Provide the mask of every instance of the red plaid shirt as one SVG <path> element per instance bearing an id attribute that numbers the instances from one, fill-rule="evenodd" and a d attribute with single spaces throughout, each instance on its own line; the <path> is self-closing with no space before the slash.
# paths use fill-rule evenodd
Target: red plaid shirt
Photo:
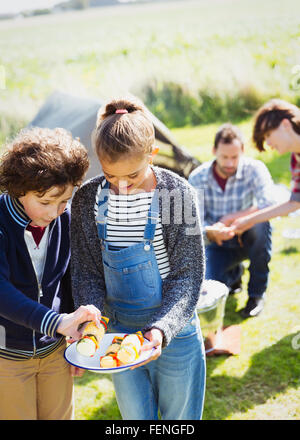
<path id="1" fill-rule="evenodd" d="M 291 156 L 291 165 L 292 183 L 291 192 L 292 190 L 291 196 L 291 200 L 299 201 L 300 203 L 300 154 L 292 153 Z"/>

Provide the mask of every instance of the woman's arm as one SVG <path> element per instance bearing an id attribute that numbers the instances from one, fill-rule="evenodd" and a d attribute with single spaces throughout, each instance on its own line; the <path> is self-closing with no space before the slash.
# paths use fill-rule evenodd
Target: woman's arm
<path id="1" fill-rule="evenodd" d="M 267 221 L 273 218 L 278 217 L 285 216 L 294 211 L 300 208 L 300 202 L 292 200 L 268 207 L 257 211 L 244 217 L 239 218 L 232 223 L 232 227 L 234 232 L 238 233 L 242 233 L 247 230 L 254 226 L 255 224 Z"/>
<path id="2" fill-rule="evenodd" d="M 243 210 L 228 214 L 220 218 L 219 221 L 227 226 L 230 226 L 236 219 L 247 216 L 254 213 L 258 211 L 258 209 L 256 206 L 252 206 L 248 208 L 244 210 Z"/>

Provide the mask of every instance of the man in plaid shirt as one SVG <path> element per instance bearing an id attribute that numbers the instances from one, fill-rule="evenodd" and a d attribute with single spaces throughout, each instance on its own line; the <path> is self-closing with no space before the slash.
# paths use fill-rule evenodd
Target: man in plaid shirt
<path id="1" fill-rule="evenodd" d="M 202 194 L 204 205 L 204 232 L 206 240 L 206 279 L 212 279 L 223 282 L 231 289 L 232 294 L 240 284 L 243 271 L 242 261 L 246 259 L 250 260 L 249 272 L 250 276 L 248 286 L 248 301 L 245 308 L 241 312 L 244 317 L 256 316 L 263 310 L 265 292 L 267 288 L 269 272 L 268 264 L 271 258 L 271 227 L 268 221 L 257 225 L 241 235 L 236 235 L 230 224 L 240 217 L 248 215 L 273 204 L 272 192 L 274 192 L 273 182 L 270 174 L 263 162 L 244 156 L 244 144 L 242 136 L 238 128 L 230 124 L 223 124 L 216 133 L 213 152 L 215 156 L 214 160 L 201 165 L 192 172 L 188 181 Z"/>

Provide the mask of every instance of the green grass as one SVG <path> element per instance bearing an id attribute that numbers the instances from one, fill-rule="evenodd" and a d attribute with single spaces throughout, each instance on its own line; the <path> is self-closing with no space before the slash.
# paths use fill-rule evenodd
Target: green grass
<path id="1" fill-rule="evenodd" d="M 298 333 L 297 327 L 300 309 L 299 294 L 299 277 L 295 268 L 299 261 L 300 242 L 296 245 L 285 242 L 281 235 L 285 220 L 273 220 L 273 254 L 270 266 L 271 271 L 265 310 L 261 316 L 243 321 L 237 313 L 245 304 L 247 297 L 245 290 L 248 277 L 247 273 L 243 277 L 244 289 L 242 293 L 228 299 L 226 309 L 224 325 L 240 324 L 242 333 L 241 352 L 238 356 L 216 358 L 207 360 L 208 372 L 206 405 L 204 415 L 204 419 L 261 419 L 299 419 L 300 414 L 299 395 L 300 352 L 292 349 L 292 338 Z M 286 252 L 293 246 L 295 252 Z"/>
<path id="2" fill-rule="evenodd" d="M 285 242 L 281 235 L 285 220 L 273 220 L 274 232 L 273 239 L 274 249 L 271 264 L 271 272 L 266 304 L 264 311 L 259 317 L 246 320 L 242 320 L 238 312 L 245 304 L 247 299 L 246 286 L 248 276 L 247 271 L 243 277 L 244 291 L 227 299 L 224 326 L 236 324 L 241 325 L 241 352 L 236 356 L 207 357 L 207 382 L 203 420 L 279 420 L 298 420 L 300 416 L 299 393 L 300 379 L 300 350 L 292 349 L 292 338 L 298 334 L 299 312 L 300 312 L 299 289 L 300 285 L 298 272 L 300 244 Z M 76 419 L 96 419 L 117 420 L 121 419 L 117 406 L 110 377 L 89 372 L 75 381 L 76 403 Z M 295 250 L 289 253 L 291 246 Z"/>
<path id="3" fill-rule="evenodd" d="M 0 70 L 5 73 L 5 83 L 0 90 L 0 143 L 13 134 L 15 126 L 30 121 L 46 97 L 55 89 L 61 89 L 67 92 L 104 99 L 112 94 L 130 91 L 140 96 L 155 114 L 170 127 L 205 124 L 219 120 L 233 119 L 239 120 L 251 115 L 260 104 L 271 96 L 278 96 L 300 103 L 299 63 L 300 55 L 300 27 L 299 23 L 300 5 L 299 0 L 240 0 L 201 0 L 186 0 L 166 3 L 101 8 L 52 16 L 35 17 L 21 21 L 0 22 Z M 11 119 L 17 122 L 11 128 Z"/>

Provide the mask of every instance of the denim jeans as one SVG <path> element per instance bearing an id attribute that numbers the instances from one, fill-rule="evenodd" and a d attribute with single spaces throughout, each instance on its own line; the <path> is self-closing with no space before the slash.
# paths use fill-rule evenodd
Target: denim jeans
<path id="1" fill-rule="evenodd" d="M 256 225 L 249 230 L 243 233 L 241 237 L 242 243 L 242 248 L 236 236 L 232 240 L 224 241 L 220 247 L 216 243 L 212 243 L 206 246 L 206 279 L 211 279 L 222 282 L 229 287 L 240 277 L 240 263 L 246 259 L 250 259 L 249 273 L 248 293 L 249 297 L 263 297 L 268 285 L 269 269 L 268 264 L 271 258 L 272 248 L 272 230 L 269 222 L 265 222 Z"/>
<path id="2" fill-rule="evenodd" d="M 198 420 L 202 418 L 205 390 L 205 378 L 206 374 L 205 353 L 198 317 L 195 315 L 179 334 L 173 339 L 167 347 L 163 349 L 162 354 L 158 359 L 136 369 L 114 374 L 112 378 L 115 388 L 117 402 L 123 419 L 132 420 L 158 420 L 158 412 L 163 420 Z"/>
<path id="3" fill-rule="evenodd" d="M 162 419 L 175 420 L 185 419 L 192 420 L 200 420 L 202 415 L 205 387 L 205 353 L 198 315 L 195 313 L 179 334 L 163 350 L 159 358 L 133 370 L 112 374 L 117 400 L 123 419 L 144 420 L 157 420 L 159 411 Z M 159 217 L 158 197 L 157 193 L 153 196 L 144 233 L 144 241 L 116 251 L 111 249 L 106 240 L 106 202 L 102 200 L 98 214 L 98 233 L 101 243 L 106 289 L 106 299 L 104 307 L 105 315 L 110 318 L 108 328 L 109 332 L 133 333 L 144 328 L 146 324 L 152 320 L 153 315 L 161 307 L 162 299 L 162 282 L 157 263 L 153 243 L 156 225 L 152 220 Z"/>

